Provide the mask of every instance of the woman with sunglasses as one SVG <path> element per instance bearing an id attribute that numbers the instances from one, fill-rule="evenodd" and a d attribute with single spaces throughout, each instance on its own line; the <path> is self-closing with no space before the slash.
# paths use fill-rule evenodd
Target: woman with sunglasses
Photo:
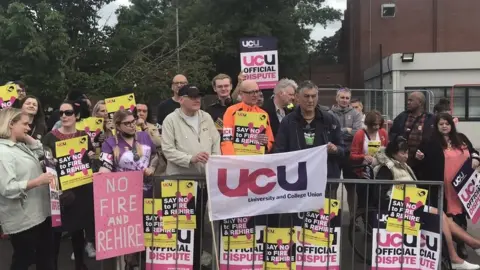
<path id="1" fill-rule="evenodd" d="M 108 121 L 112 122 L 108 118 L 108 114 L 106 108 L 105 102 L 106 101 L 102 100 L 97 102 L 93 108 L 92 113 L 92 117 L 95 117 L 104 119 L 104 131 L 99 136 L 98 141 L 92 141 L 95 153 L 99 153 L 101 150 L 101 146 L 105 139 L 112 135 L 113 126 L 109 125 Z M 96 258 L 95 241 L 95 233 L 94 222 L 89 227 L 85 228 L 85 239 L 86 243 L 85 248 L 85 252 L 89 258 Z M 100 162 L 97 154 L 96 157 L 91 160 L 92 164 L 93 171 L 96 172 L 100 169 Z M 75 255 L 73 251 L 71 255 L 71 260 L 75 261 Z"/>
<path id="2" fill-rule="evenodd" d="M 62 232 L 68 232 L 71 236 L 72 243 L 75 260 L 75 270 L 86 270 L 87 268 L 84 263 L 84 248 L 85 244 L 84 229 L 93 224 L 93 191 L 92 184 L 88 184 L 64 191 L 60 197 L 62 227 L 55 228 L 54 238 L 55 252 L 55 265 L 58 270 L 57 264 Z M 52 150 L 53 156 L 56 156 L 56 142 L 87 135 L 84 131 L 78 131 L 76 128 L 76 122 L 80 120 L 81 103 L 66 101 L 61 104 L 59 111 L 60 119 L 60 128 L 53 130 L 44 137 L 43 142 L 44 146 Z M 93 147 L 89 138 L 88 157 L 91 158 L 94 156 Z"/>
<path id="3" fill-rule="evenodd" d="M 146 177 L 153 175 L 155 171 L 157 162 L 156 147 L 147 132 L 143 131 L 137 131 L 137 122 L 133 113 L 128 110 L 119 110 L 114 114 L 113 119 L 115 126 L 116 132 L 115 136 L 109 138 L 103 143 L 100 158 L 101 164 L 100 173 L 134 171 L 143 171 Z M 130 254 L 125 256 L 125 260 L 127 265 L 125 269 L 132 270 L 139 266 L 138 258 L 138 254 Z M 144 182 L 143 191 L 145 197 L 152 197 L 152 192 L 153 184 L 148 182 Z"/>

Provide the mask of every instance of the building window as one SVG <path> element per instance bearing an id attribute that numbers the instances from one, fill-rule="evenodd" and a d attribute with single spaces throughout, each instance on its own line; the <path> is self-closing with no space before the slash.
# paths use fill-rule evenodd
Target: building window
<path id="1" fill-rule="evenodd" d="M 480 88 L 476 87 L 478 88 L 468 88 L 468 116 L 471 118 L 480 118 Z"/>
<path id="2" fill-rule="evenodd" d="M 465 99 L 466 95 L 466 88 L 454 88 L 453 97 L 453 115 L 459 118 L 465 118 L 466 116 L 466 105 L 467 103 Z M 451 99 L 451 89 L 447 89 L 446 91 L 446 95 L 445 95 L 450 101 Z"/>

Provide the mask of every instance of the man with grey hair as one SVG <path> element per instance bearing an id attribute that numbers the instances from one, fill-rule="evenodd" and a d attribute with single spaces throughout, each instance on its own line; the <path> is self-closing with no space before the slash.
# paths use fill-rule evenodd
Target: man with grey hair
<path id="1" fill-rule="evenodd" d="M 299 85 L 296 96 L 298 106 L 288 115 L 282 121 L 275 139 L 274 150 L 275 153 L 280 153 L 301 150 L 323 145 L 327 145 L 328 149 L 328 161 L 327 178 L 340 178 L 339 160 L 344 154 L 344 143 L 342 138 L 340 124 L 334 115 L 318 107 L 318 89 L 316 85 L 310 81 L 305 81 Z M 331 198 L 335 198 L 336 189 L 335 185 L 327 185 L 326 196 Z"/>
<path id="2" fill-rule="evenodd" d="M 277 132 L 282 119 L 292 111 L 294 106 L 292 104 L 295 99 L 295 92 L 298 86 L 297 86 L 296 82 L 290 79 L 281 79 L 277 84 L 274 89 L 272 97 L 269 99 L 265 100 L 262 109 L 268 113 L 273 134 L 276 135 Z"/>

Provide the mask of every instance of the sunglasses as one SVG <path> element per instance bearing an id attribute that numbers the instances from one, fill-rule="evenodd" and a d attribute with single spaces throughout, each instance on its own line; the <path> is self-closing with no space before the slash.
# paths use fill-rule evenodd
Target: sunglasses
<path id="1" fill-rule="evenodd" d="M 60 117 L 64 115 L 70 117 L 68 116 L 72 116 L 74 115 L 74 111 L 72 110 L 66 110 L 64 111 L 59 111 L 59 113 Z"/>

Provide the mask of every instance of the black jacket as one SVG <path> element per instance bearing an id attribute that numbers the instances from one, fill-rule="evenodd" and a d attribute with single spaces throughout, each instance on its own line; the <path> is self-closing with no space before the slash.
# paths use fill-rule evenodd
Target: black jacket
<path id="1" fill-rule="evenodd" d="M 406 121 L 407 121 L 409 112 L 407 111 L 403 111 L 405 112 L 400 113 L 393 121 L 392 127 L 390 128 L 389 133 L 389 137 L 390 141 L 394 140 L 397 136 L 402 136 L 406 137 L 405 127 Z M 426 112 L 426 118 L 424 122 L 423 133 L 423 138 L 428 137 L 432 134 L 434 124 L 435 120 L 434 114 Z"/>
<path id="2" fill-rule="evenodd" d="M 344 156 L 344 143 L 342 137 L 340 124 L 332 114 L 321 110 L 317 106 L 315 114 L 315 133 L 314 146 L 326 145 L 329 142 L 337 146 L 338 152 L 335 154 L 328 154 L 328 178 L 340 178 L 339 157 Z M 275 138 L 275 142 L 273 150 L 274 153 L 279 153 L 288 152 L 306 149 L 307 147 L 304 137 L 304 133 L 302 125 L 303 117 L 301 114 L 300 108 L 297 106 L 294 111 L 285 117 L 280 124 L 278 132 Z"/>
<path id="3" fill-rule="evenodd" d="M 223 106 L 218 98 L 214 103 L 211 104 L 207 107 L 205 111 L 208 113 L 209 113 L 215 123 L 218 119 L 219 119 L 223 121 L 223 117 L 226 111 L 229 106 L 233 105 L 233 103 L 231 99 L 226 100 L 225 106 L 224 104 Z"/>
<path id="4" fill-rule="evenodd" d="M 444 181 L 445 160 L 444 151 L 440 143 L 437 139 L 432 138 L 428 139 L 424 139 L 418 150 L 423 151 L 425 158 L 420 162 L 421 168 L 417 173 L 417 179 L 421 180 L 434 181 Z M 423 186 L 424 187 L 418 186 L 422 188 L 430 189 L 429 194 L 429 205 L 436 207 L 438 207 L 438 198 L 439 194 L 438 188 Z M 478 154 L 478 152 L 474 149 L 472 144 L 467 137 L 463 134 L 459 132 L 460 139 L 466 144 L 471 155 L 474 153 Z M 444 209 L 446 210 L 447 204 L 445 199 L 444 202 Z"/>
<path id="5" fill-rule="evenodd" d="M 409 111 L 404 111 L 397 116 L 394 120 L 391 128 L 389 131 L 389 141 L 393 141 L 397 136 L 401 136 L 408 140 L 409 140 L 409 136 L 405 129 L 405 125 L 408 119 Z M 422 140 L 430 138 L 434 130 L 435 116 L 434 114 L 426 112 L 426 117 L 424 122 L 422 136 Z M 418 160 L 414 159 L 415 153 L 409 152 L 409 156 L 408 163 L 409 165 L 415 173 L 417 175 L 420 169 Z"/>
<path id="6" fill-rule="evenodd" d="M 279 128 L 280 126 L 280 122 L 278 119 L 276 111 L 276 107 L 274 103 L 273 98 L 269 98 L 267 99 L 266 99 L 262 108 L 268 114 L 272 131 L 273 135 L 276 136 Z M 287 115 L 294 110 L 292 109 L 284 108 L 285 112 L 285 115 Z"/>

